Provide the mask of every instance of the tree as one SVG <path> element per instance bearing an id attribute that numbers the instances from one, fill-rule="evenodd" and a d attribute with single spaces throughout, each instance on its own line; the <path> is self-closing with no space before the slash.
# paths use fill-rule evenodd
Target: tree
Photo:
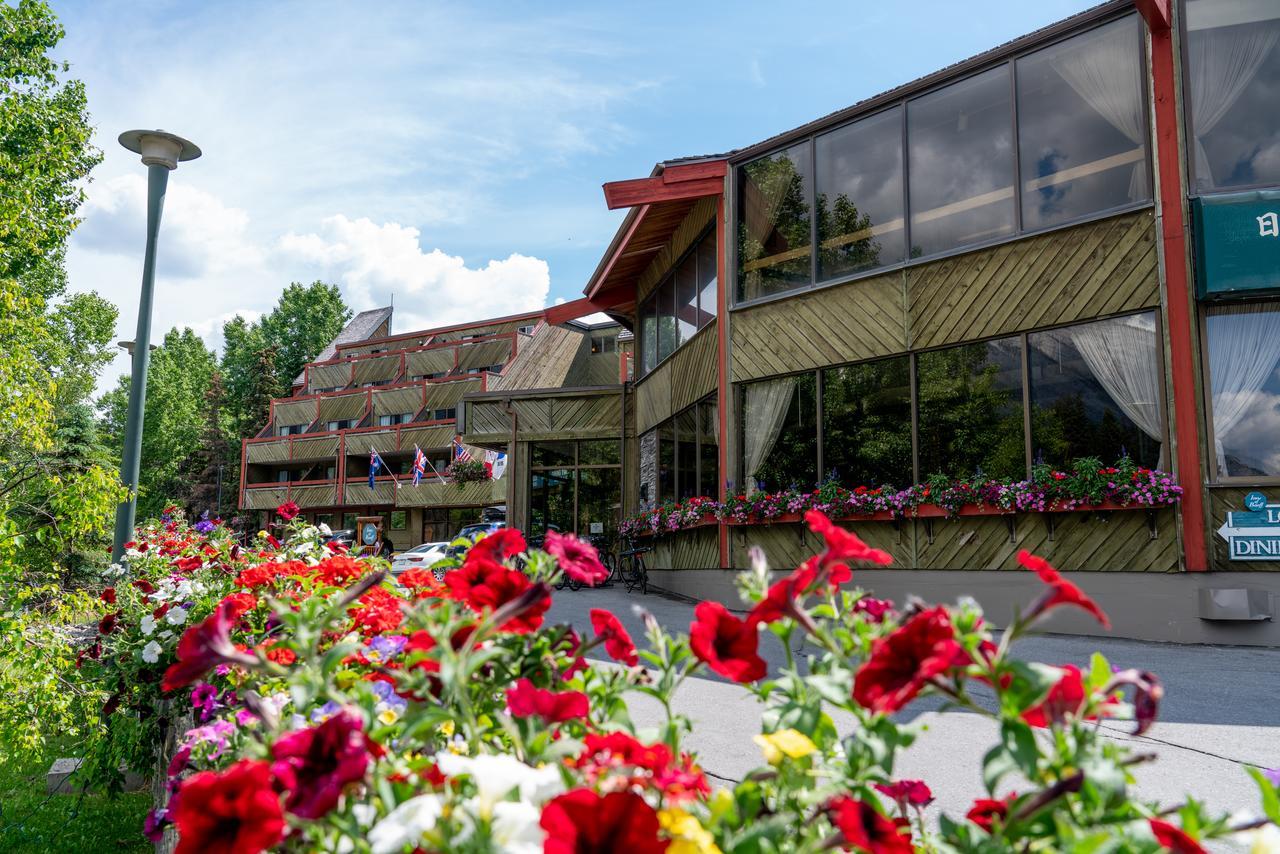
<path id="1" fill-rule="evenodd" d="M 307 286 L 294 282 L 284 289 L 273 311 L 263 317 L 259 323 L 265 343 L 275 347 L 275 374 L 282 389 L 288 390 L 306 363 L 314 359 L 321 351 L 342 329 L 353 314 L 344 302 L 338 286 L 316 281 Z"/>
<path id="2" fill-rule="evenodd" d="M 204 401 L 205 422 L 199 445 L 179 466 L 180 484 L 185 487 L 185 495 L 177 496 L 185 507 L 189 519 L 197 519 L 206 513 L 210 518 L 223 516 L 227 497 L 235 493 L 226 480 L 230 466 L 230 451 L 224 415 L 225 393 L 221 373 L 215 369 L 211 375 Z"/>

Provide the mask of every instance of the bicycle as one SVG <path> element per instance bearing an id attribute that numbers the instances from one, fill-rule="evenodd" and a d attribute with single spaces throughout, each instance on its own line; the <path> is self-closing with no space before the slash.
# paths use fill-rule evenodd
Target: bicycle
<path id="1" fill-rule="evenodd" d="M 625 547 L 619 553 L 619 576 L 626 586 L 627 592 L 633 592 L 638 587 L 643 595 L 647 595 L 648 589 L 648 575 L 643 555 L 652 549 L 648 547 L 636 547 L 634 543 L 630 538 L 626 538 L 624 542 Z"/>

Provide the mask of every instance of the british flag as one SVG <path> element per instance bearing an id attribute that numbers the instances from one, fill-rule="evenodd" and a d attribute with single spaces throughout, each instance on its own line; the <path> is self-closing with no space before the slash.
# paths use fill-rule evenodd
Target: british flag
<path id="1" fill-rule="evenodd" d="M 412 467 L 413 483 L 415 487 L 419 484 L 421 478 L 425 475 L 426 463 L 426 456 L 416 444 Z"/>
<path id="2" fill-rule="evenodd" d="M 453 441 L 454 451 L 454 460 L 464 462 L 472 460 L 470 452 L 464 446 L 460 437 L 455 437 Z"/>

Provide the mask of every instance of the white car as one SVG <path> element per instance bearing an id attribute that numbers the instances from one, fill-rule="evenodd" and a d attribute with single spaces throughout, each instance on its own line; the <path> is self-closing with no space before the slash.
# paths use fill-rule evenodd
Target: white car
<path id="1" fill-rule="evenodd" d="M 428 568 L 445 557 L 448 542 L 436 542 L 434 543 L 425 543 L 408 550 L 393 555 L 392 562 L 392 572 L 398 574 L 408 569 L 415 568 Z"/>

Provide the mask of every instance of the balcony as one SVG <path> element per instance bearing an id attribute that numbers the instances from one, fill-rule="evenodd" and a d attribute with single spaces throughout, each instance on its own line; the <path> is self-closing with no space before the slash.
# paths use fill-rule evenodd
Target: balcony
<path id="1" fill-rule="evenodd" d="M 432 479 L 430 482 L 425 480 L 416 487 L 406 484 L 398 492 L 395 503 L 399 507 L 462 507 L 504 503 L 506 499 L 507 482 L 503 480 L 495 481 L 479 481 L 460 484 Z"/>
<path id="2" fill-rule="evenodd" d="M 337 484 L 333 481 L 299 481 L 292 483 L 245 484 L 243 506 L 246 510 L 272 510 L 290 500 L 303 509 L 336 506 Z"/>
<path id="3" fill-rule="evenodd" d="M 338 451 L 338 435 L 317 436 L 313 437 L 303 434 L 280 437 L 247 440 L 245 450 L 245 459 L 248 464 L 260 464 L 283 463 L 294 461 L 309 462 L 336 458 Z"/>

